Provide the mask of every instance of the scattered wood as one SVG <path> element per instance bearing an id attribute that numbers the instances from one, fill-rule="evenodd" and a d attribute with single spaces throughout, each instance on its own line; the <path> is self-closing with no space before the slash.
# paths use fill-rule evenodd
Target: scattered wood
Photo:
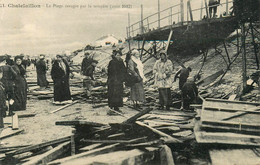
<path id="1" fill-rule="evenodd" d="M 18 118 L 22 118 L 33 117 L 37 114 L 34 113 L 29 113 L 19 114 L 18 112 Z"/>
<path id="2" fill-rule="evenodd" d="M 108 143 L 113 143 L 128 144 L 135 143 L 144 141 L 147 137 L 140 137 L 142 138 L 138 138 L 129 140 L 95 140 L 87 139 L 83 139 L 79 140 L 82 142 L 91 143 L 104 143 L 102 144 L 107 143 L 110 144 Z"/>
<path id="3" fill-rule="evenodd" d="M 55 165 L 69 162 L 70 161 L 78 159 L 84 157 L 92 155 L 95 155 L 104 153 L 111 152 L 117 147 L 121 144 L 118 143 L 116 144 L 114 144 L 100 148 L 99 148 L 85 152 L 71 156 L 61 159 L 56 160 L 49 163 L 49 165 Z"/>
<path id="4" fill-rule="evenodd" d="M 6 153 L 6 156 L 10 156 L 18 154 L 27 152 L 37 149 L 43 148 L 48 146 L 57 144 L 65 142 L 70 140 L 70 136 L 66 136 L 68 137 L 65 137 L 58 139 L 42 143 L 26 147 L 13 151 L 9 152 Z"/>
<path id="5" fill-rule="evenodd" d="M 95 104 L 91 107 L 94 108 L 99 108 L 108 106 L 108 103 L 104 103 L 102 104 Z"/>
<path id="6" fill-rule="evenodd" d="M 21 133 L 25 130 L 24 129 L 20 130 L 13 130 L 10 128 L 6 128 L 1 132 L 0 136 L 0 140 L 13 136 Z"/>
<path id="7" fill-rule="evenodd" d="M 79 102 L 79 100 L 75 101 L 72 102 L 72 103 L 65 105 L 55 110 L 50 112 L 51 113 L 55 113 L 66 108 L 75 104 Z"/>
<path id="8" fill-rule="evenodd" d="M 155 133 L 163 137 L 164 137 L 164 141 L 167 143 L 181 143 L 183 142 L 179 140 L 175 138 L 174 138 L 167 134 L 160 131 L 145 124 L 141 122 L 137 121 L 136 120 L 136 124 L 141 125 L 139 126 L 145 127 L 149 129 Z"/>
<path id="9" fill-rule="evenodd" d="M 253 111 L 259 111 L 260 109 L 259 105 L 258 107 L 255 107 L 250 109 L 249 108 L 247 112 L 236 112 L 236 114 L 232 116 L 221 119 L 224 121 L 239 117 L 240 117 L 249 113 Z"/>
<path id="10" fill-rule="evenodd" d="M 57 158 L 61 155 L 67 152 L 70 148 L 70 142 L 67 142 L 63 143 L 43 154 L 35 157 L 35 158 L 23 164 L 26 165 L 32 165 L 41 164 L 45 164 L 51 161 L 56 159 Z"/>
<path id="11" fill-rule="evenodd" d="M 96 126 L 97 127 L 105 126 L 105 124 L 98 123 L 94 122 L 90 122 L 85 120 L 73 120 L 71 121 L 56 121 L 56 123 L 54 124 L 59 125 L 69 126 L 80 125 L 86 125 L 94 127 Z"/>
<path id="12" fill-rule="evenodd" d="M 15 130 L 19 129 L 19 125 L 18 116 L 19 115 L 15 114 L 12 116 L 12 129 Z"/>
<path id="13" fill-rule="evenodd" d="M 85 147 L 79 149 L 79 151 L 80 151 L 84 152 L 92 150 L 99 147 L 103 145 L 102 143 L 94 143 L 96 144 L 92 144 Z"/>
<path id="14" fill-rule="evenodd" d="M 183 130 L 185 131 L 176 132 L 178 133 L 173 133 L 172 136 L 179 137 L 184 137 L 192 135 L 194 133 L 190 130 Z"/>
<path id="15" fill-rule="evenodd" d="M 123 122 L 123 124 L 129 124 L 134 122 L 140 117 L 148 113 L 154 109 L 150 108 L 146 108 L 146 109 L 142 111 L 131 117 Z"/>
<path id="16" fill-rule="evenodd" d="M 201 80 L 196 83 L 197 85 L 201 85 L 206 86 L 208 85 L 217 79 L 218 77 L 224 73 L 223 69 L 219 71 Z"/>

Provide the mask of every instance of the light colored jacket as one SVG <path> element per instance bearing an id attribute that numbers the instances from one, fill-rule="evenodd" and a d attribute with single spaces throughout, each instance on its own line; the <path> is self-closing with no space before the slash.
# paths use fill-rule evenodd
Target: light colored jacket
<path id="1" fill-rule="evenodd" d="M 153 68 L 153 72 L 155 79 L 154 85 L 158 87 L 159 88 L 170 88 L 172 87 L 173 79 L 173 65 L 171 61 L 167 59 L 167 61 L 166 62 L 162 62 L 160 58 L 159 60 L 156 61 Z"/>

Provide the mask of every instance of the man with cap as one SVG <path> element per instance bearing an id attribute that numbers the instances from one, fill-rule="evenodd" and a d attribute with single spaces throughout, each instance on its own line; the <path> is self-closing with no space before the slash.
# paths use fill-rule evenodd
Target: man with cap
<path id="1" fill-rule="evenodd" d="M 37 85 L 41 86 L 40 87 L 44 88 L 48 87 L 48 82 L 46 77 L 46 73 L 48 69 L 48 68 L 45 61 L 45 55 L 41 54 L 39 58 L 39 60 L 37 60 L 36 64 L 37 80 Z"/>
<path id="2" fill-rule="evenodd" d="M 95 68 L 98 62 L 98 61 L 93 59 L 91 64 L 89 64 L 91 65 L 87 67 L 85 71 L 85 77 L 83 81 L 84 89 L 85 87 L 87 97 L 89 97 L 91 95 L 91 91 L 93 87 L 94 83 L 94 74 Z"/>
<path id="3" fill-rule="evenodd" d="M 82 75 L 85 75 L 86 77 L 87 69 L 92 63 L 93 58 L 92 58 L 88 52 L 85 52 L 84 56 L 85 56 L 83 59 L 81 66 L 81 71 Z"/>
<path id="4" fill-rule="evenodd" d="M 11 115 L 14 113 L 12 112 L 14 107 L 12 106 L 14 98 L 14 83 L 16 75 L 16 73 L 10 65 L 7 65 L 6 59 L 7 61 L 8 57 L 4 55 L 5 56 L 0 56 L 0 68 L 2 68 L 2 73 L 3 75 L 1 81 L 3 84 L 3 88 L 4 86 L 6 96 L 8 101 L 9 109 L 9 115 Z"/>

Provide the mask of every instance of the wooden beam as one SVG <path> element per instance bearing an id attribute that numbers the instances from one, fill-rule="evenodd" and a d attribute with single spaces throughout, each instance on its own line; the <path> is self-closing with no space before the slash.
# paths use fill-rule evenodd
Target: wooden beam
<path id="1" fill-rule="evenodd" d="M 4 129 L 1 133 L 0 138 L 0 140 L 13 136 L 18 134 L 24 131 L 24 129 L 20 130 L 17 130 L 13 131 L 12 129 L 8 128 Z M 6 133 L 7 132 L 9 133 Z"/>
<path id="2" fill-rule="evenodd" d="M 75 104 L 79 102 L 79 100 L 75 101 L 69 104 L 63 106 L 55 110 L 50 112 L 51 113 L 55 113 L 66 108 Z"/>
<path id="3" fill-rule="evenodd" d="M 209 14 L 208 7 L 207 0 L 205 0 L 205 6 L 207 18 L 209 18 Z"/>
<path id="4" fill-rule="evenodd" d="M 259 111 L 260 109 L 260 107 L 254 107 L 254 108 L 247 110 L 250 112 L 238 112 L 234 115 L 223 119 L 221 120 L 225 121 L 235 118 L 245 115 L 252 111 Z"/>
<path id="5" fill-rule="evenodd" d="M 142 142 L 146 141 L 147 137 L 140 137 L 142 138 L 138 138 L 129 140 L 95 140 L 87 139 L 83 139 L 79 140 L 82 142 L 91 143 L 102 143 L 102 144 L 106 143 L 110 144 L 108 143 L 113 143 L 128 144 L 141 142 L 144 141 Z"/>
<path id="6" fill-rule="evenodd" d="M 244 104 L 253 105 L 260 106 L 260 103 L 254 102 L 239 101 L 233 101 L 221 99 L 207 98 L 206 97 L 206 101 L 216 102 L 231 103 Z"/>
<path id="7" fill-rule="evenodd" d="M 173 33 L 173 29 L 172 28 L 168 37 L 167 44 L 165 50 L 166 54 L 167 53 L 170 43 Z"/>
<path id="8" fill-rule="evenodd" d="M 203 109 L 206 110 L 221 111 L 228 111 L 226 112 L 235 111 L 239 111 L 239 115 L 241 112 L 248 114 L 246 113 L 252 113 L 259 114 L 260 112 L 260 111 L 257 111 L 260 109 L 259 107 L 255 107 L 248 109 L 244 109 L 242 108 L 244 107 L 240 107 L 243 109 L 234 108 L 223 108 L 222 106 L 214 107 L 207 106 L 203 106 Z"/>
<path id="9" fill-rule="evenodd" d="M 28 152 L 33 150 L 38 149 L 52 145 L 53 145 L 65 142 L 70 140 L 70 136 L 66 136 L 68 137 L 65 137 L 58 139 L 42 143 L 26 147 L 13 151 L 6 153 L 6 156 L 12 156 L 14 155 L 23 153 Z"/>
<path id="10" fill-rule="evenodd" d="M 121 144 L 118 143 L 116 144 L 114 144 L 100 148 L 99 148 L 85 152 L 71 156 L 61 159 L 56 160 L 49 163 L 49 165 L 55 165 L 64 163 L 70 161 L 75 160 L 80 158 L 85 157 L 92 155 L 97 155 L 103 153 L 110 152 Z"/>
<path id="11" fill-rule="evenodd" d="M 70 147 L 70 142 L 66 142 L 64 143 L 63 143 L 59 145 L 51 150 L 50 150 L 45 153 L 35 157 L 35 158 L 23 164 L 26 165 L 33 165 L 42 164 L 46 164 L 51 161 L 54 160 L 68 151 Z"/>
<path id="12" fill-rule="evenodd" d="M 180 0 L 180 6 L 181 20 L 182 25 L 184 21 L 184 5 L 183 0 Z"/>
<path id="13" fill-rule="evenodd" d="M 87 120 L 73 120 L 71 121 L 56 121 L 56 123 L 54 124 L 59 125 L 69 126 L 78 125 L 88 125 L 94 127 L 92 126 L 97 127 L 105 126 L 105 124 L 98 123 L 86 121 Z"/>
<path id="14" fill-rule="evenodd" d="M 246 75 L 247 77 L 246 58 L 246 44 L 245 46 L 246 42 L 245 44 L 246 37 L 245 30 L 246 32 L 245 25 L 246 24 L 242 23 L 241 28 L 241 32 L 242 36 L 241 34 L 242 50 L 242 76 L 243 80 L 242 78 L 243 82 L 243 93 L 245 92 L 247 85 L 247 79 Z"/>
<path id="15" fill-rule="evenodd" d="M 15 130 L 19 129 L 19 125 L 18 116 L 19 115 L 15 114 L 12 116 L 12 129 Z"/>
<path id="16" fill-rule="evenodd" d="M 143 37 L 142 46 L 140 57 L 140 60 L 142 60 L 143 52 L 144 47 L 145 43 L 145 37 Z"/>
<path id="17" fill-rule="evenodd" d="M 240 129 L 245 128 L 243 129 L 249 128 L 256 129 L 260 129 L 260 125 L 258 124 L 251 124 L 247 123 L 235 122 L 219 121 L 212 121 L 208 120 L 204 120 L 200 122 L 202 122 L 202 124 L 215 125 L 221 126 L 234 127 L 239 129 L 242 128 Z"/>
<path id="18" fill-rule="evenodd" d="M 140 117 L 148 113 L 154 109 L 150 108 L 146 108 L 146 109 L 142 111 L 131 117 L 123 122 L 123 124 L 128 124 L 133 123 Z"/>
<path id="19" fill-rule="evenodd" d="M 190 0 L 188 0 L 187 3 L 190 16 L 191 22 L 193 22 L 193 16 L 191 6 Z"/>
<path id="20" fill-rule="evenodd" d="M 164 138 L 163 140 L 167 143 L 181 143 L 183 142 L 179 140 L 175 138 L 174 138 L 171 136 L 158 130 L 147 125 L 141 122 L 137 121 L 136 120 L 136 124 L 141 125 L 139 126 L 145 127 L 149 129 L 153 132 L 162 137 L 164 137 Z"/>
<path id="21" fill-rule="evenodd" d="M 33 117 L 37 114 L 33 113 L 26 113 L 24 114 L 18 114 L 18 118 L 22 118 Z"/>

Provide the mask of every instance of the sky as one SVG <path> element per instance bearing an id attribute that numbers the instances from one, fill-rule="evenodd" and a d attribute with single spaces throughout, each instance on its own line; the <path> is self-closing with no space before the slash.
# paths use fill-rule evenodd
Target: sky
<path id="1" fill-rule="evenodd" d="M 130 16 L 130 24 L 140 21 L 141 17 L 141 3 L 143 6 L 143 15 L 146 17 L 158 11 L 158 0 L 0 0 L 0 35 L 1 39 L 0 44 L 0 54 L 5 54 L 16 55 L 21 53 L 30 55 L 49 54 L 55 54 L 72 51 L 83 48 L 87 44 L 94 43 L 94 41 L 103 36 L 108 34 L 112 34 L 120 39 L 126 39 L 126 27 L 128 24 L 128 12 Z M 179 3 L 179 0 L 159 0 L 160 4 L 160 9 L 162 10 Z M 30 4 L 41 5 L 41 8 L 17 8 L 7 7 L 12 4 Z M 201 0 L 192 0 L 192 8 L 199 8 L 201 5 Z M 64 6 L 67 5 L 74 5 L 76 8 L 69 8 Z M 130 5 L 129 8 L 122 8 L 122 5 Z M 178 12 L 180 8 L 173 8 Z M 197 13 L 193 15 L 199 15 L 199 11 Z M 100 8 L 106 6 L 109 8 Z M 176 17 L 176 23 L 179 18 Z M 109 7 L 113 5 L 113 9 Z M 51 7 L 47 8 L 46 5 Z M 153 19 L 156 19 L 156 15 Z"/>

